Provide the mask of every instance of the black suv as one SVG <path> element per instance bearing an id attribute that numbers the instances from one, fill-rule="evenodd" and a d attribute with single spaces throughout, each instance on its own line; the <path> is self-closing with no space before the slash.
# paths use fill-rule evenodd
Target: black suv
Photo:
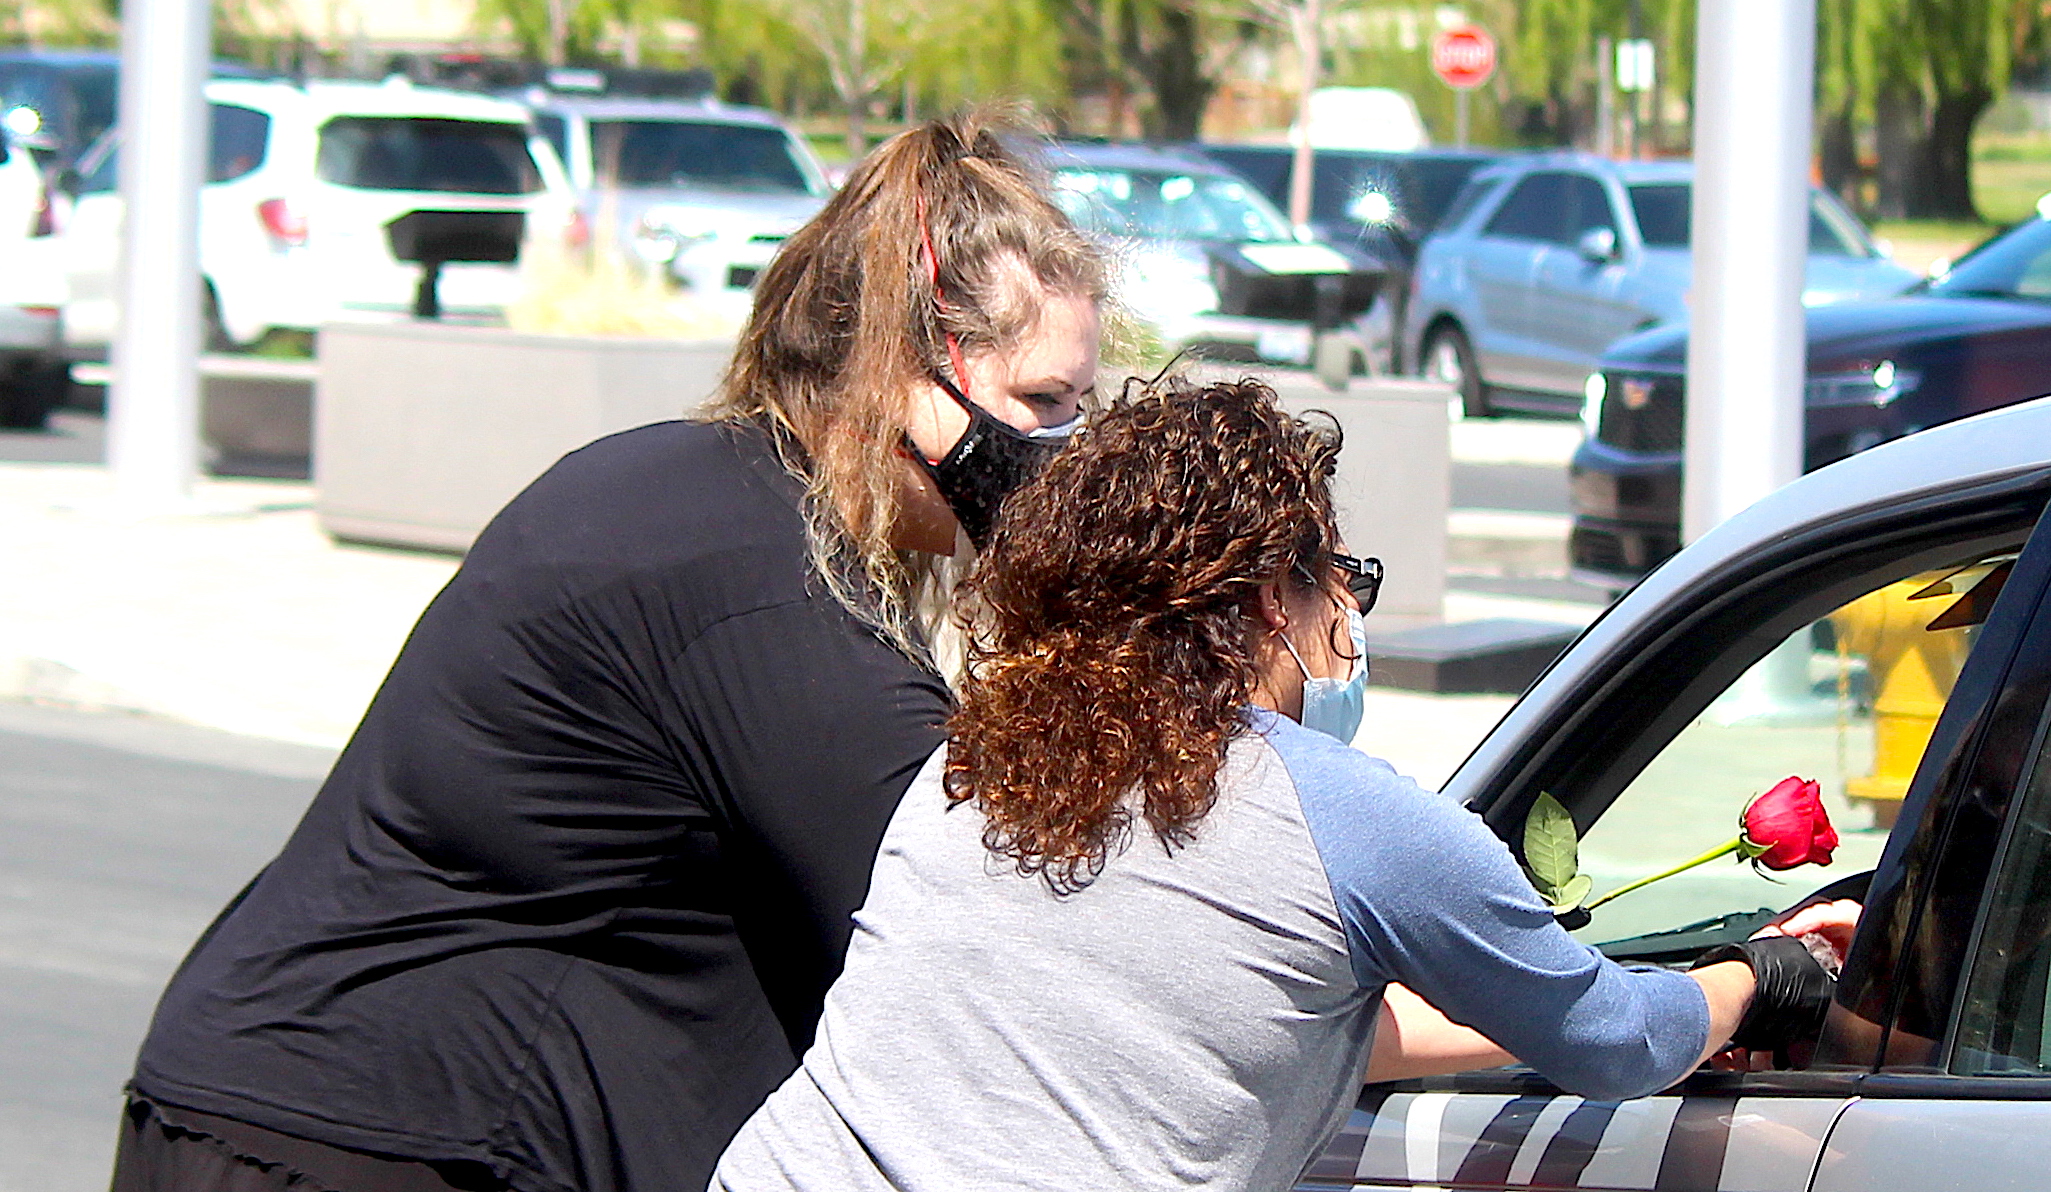
<path id="1" fill-rule="evenodd" d="M 2035 218 L 1977 247 L 1942 276 L 1898 297 L 1814 307 L 1807 312 L 1807 377 L 1804 394 L 1806 471 L 1890 440 L 1971 414 L 2051 393 L 2051 223 Z M 1574 521 L 1570 544 L 1573 567 L 1582 581 L 1618 589 L 1630 584 L 1679 548 L 1687 337 L 1684 325 L 1667 325 L 1621 339 L 1603 354 L 1584 412 L 1590 435 L 1570 464 Z"/>

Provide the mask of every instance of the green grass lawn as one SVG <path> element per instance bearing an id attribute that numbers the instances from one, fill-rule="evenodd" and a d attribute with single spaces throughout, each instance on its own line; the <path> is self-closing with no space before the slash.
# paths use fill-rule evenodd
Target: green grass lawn
<path id="1" fill-rule="evenodd" d="M 1974 138 L 1974 198 L 1982 217 L 1994 226 L 2005 226 L 2034 216 L 2038 200 L 2051 190 L 2051 132 L 2007 133 L 1984 132 Z"/>

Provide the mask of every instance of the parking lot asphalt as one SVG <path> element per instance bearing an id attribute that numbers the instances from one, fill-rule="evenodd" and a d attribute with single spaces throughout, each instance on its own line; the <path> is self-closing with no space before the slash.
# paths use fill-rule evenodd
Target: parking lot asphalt
<path id="1" fill-rule="evenodd" d="M 332 753 L 128 716 L 36 708 L 0 701 L 0 1041 L 0 1192 L 100 1192 L 107 1184 L 121 1092 L 162 984 L 198 934 L 233 894 L 274 854 L 305 807 Z"/>

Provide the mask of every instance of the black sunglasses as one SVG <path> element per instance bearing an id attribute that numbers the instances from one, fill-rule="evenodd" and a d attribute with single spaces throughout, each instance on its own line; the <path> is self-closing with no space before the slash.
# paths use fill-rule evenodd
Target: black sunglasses
<path id="1" fill-rule="evenodd" d="M 1356 601 L 1363 616 L 1374 607 L 1385 572 L 1383 564 L 1378 558 L 1370 557 L 1360 558 L 1336 552 L 1331 555 L 1332 564 L 1345 575 L 1345 585 Z"/>

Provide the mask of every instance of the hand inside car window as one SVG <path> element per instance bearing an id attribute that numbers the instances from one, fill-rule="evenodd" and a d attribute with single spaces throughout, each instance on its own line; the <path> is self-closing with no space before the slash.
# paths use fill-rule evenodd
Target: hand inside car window
<path id="1" fill-rule="evenodd" d="M 1579 841 L 1580 869 L 1592 877 L 1596 894 L 1692 858 L 1731 835 L 1747 802 L 1792 774 L 1815 780 L 1840 842 L 1828 868 L 1775 873 L 1732 859 L 1708 863 L 1601 905 L 1577 937 L 1603 943 L 1717 919 L 1754 915 L 1755 925 L 1822 884 L 1873 868 L 1947 697 L 1976 639 L 1976 626 L 2002 583 L 2010 556 L 2002 554 L 1912 576 L 1863 594 L 1791 636 L 1743 675 L 1648 763 Z"/>

